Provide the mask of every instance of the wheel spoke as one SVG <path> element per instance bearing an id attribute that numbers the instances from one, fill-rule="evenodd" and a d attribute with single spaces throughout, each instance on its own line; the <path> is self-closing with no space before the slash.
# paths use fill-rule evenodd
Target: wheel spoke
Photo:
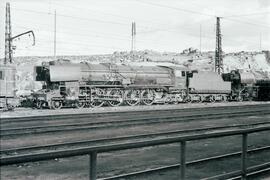
<path id="1" fill-rule="evenodd" d="M 145 90 L 144 92 L 143 90 L 142 97 L 142 103 L 146 105 L 152 105 L 155 99 L 155 95 L 153 90 Z"/>
<path id="2" fill-rule="evenodd" d="M 85 102 L 81 101 L 76 101 L 76 102 L 75 106 L 80 109 L 80 108 L 84 108 L 86 104 Z"/>
<path id="3" fill-rule="evenodd" d="M 100 107 L 106 102 L 100 99 L 99 100 L 99 96 L 105 94 L 104 90 L 102 89 L 97 88 L 97 89 L 90 90 L 92 91 L 92 99 L 93 99 L 90 103 L 90 107 L 94 107 L 92 108 L 99 107 Z"/>
<path id="4" fill-rule="evenodd" d="M 137 90 L 129 90 L 126 95 L 126 102 L 128 105 L 133 106 L 137 105 L 140 101 L 140 92 Z"/>
<path id="5" fill-rule="evenodd" d="M 51 103 L 51 108 L 54 109 L 61 109 L 63 104 L 62 101 L 57 100 L 53 100 Z"/>
<path id="6" fill-rule="evenodd" d="M 110 91 L 109 94 L 111 96 L 116 99 L 114 100 L 112 100 L 108 101 L 109 105 L 113 106 L 113 107 L 121 105 L 123 101 L 123 94 L 122 90 L 118 89 L 114 89 Z"/>

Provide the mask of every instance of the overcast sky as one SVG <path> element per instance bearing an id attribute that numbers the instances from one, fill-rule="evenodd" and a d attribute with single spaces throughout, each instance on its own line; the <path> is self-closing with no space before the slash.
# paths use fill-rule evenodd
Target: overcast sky
<path id="1" fill-rule="evenodd" d="M 191 47 L 200 49 L 200 25 L 201 27 L 201 47 L 202 51 L 215 50 L 215 30 L 216 16 L 221 16 L 221 29 L 223 37 L 223 49 L 225 52 L 244 51 L 259 51 L 260 47 L 264 50 L 270 50 L 270 0 L 155 0 L 43 0 L 10 0 L 11 8 L 12 34 L 16 35 L 25 31 L 32 30 L 35 32 L 36 40 L 36 46 L 31 46 L 31 38 L 27 36 L 21 38 L 13 43 L 17 46 L 14 56 L 49 55 L 53 55 L 54 33 L 54 12 L 56 9 L 57 55 L 82 55 L 111 53 L 115 51 L 130 51 L 131 47 L 131 25 L 132 21 L 136 22 L 137 29 L 136 42 L 136 50 L 140 50 L 149 49 L 163 52 L 165 51 L 180 52 L 184 49 Z M 0 3 L 1 22 L 0 27 L 0 57 L 4 57 L 5 6 L 6 0 L 1 0 Z"/>

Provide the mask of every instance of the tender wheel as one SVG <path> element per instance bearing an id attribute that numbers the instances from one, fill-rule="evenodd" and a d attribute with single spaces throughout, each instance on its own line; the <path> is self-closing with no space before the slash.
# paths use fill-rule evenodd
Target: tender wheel
<path id="1" fill-rule="evenodd" d="M 63 105 L 62 101 L 58 100 L 55 100 L 51 101 L 51 108 L 54 109 L 61 109 Z"/>
<path id="2" fill-rule="evenodd" d="M 171 103 L 171 97 L 168 95 L 165 99 L 164 104 L 166 104 L 166 105 L 170 103 Z"/>
<path id="3" fill-rule="evenodd" d="M 227 102 L 228 101 L 228 97 L 225 95 L 223 95 L 222 100 L 223 102 Z"/>
<path id="4" fill-rule="evenodd" d="M 172 100 L 172 104 L 178 104 L 178 98 L 175 94 L 175 96 L 173 96 Z"/>
<path id="5" fill-rule="evenodd" d="M 153 90 L 146 90 L 142 92 L 142 103 L 145 105 L 152 105 L 154 102 L 155 98 L 155 94 Z"/>
<path id="6" fill-rule="evenodd" d="M 137 105 L 140 101 L 140 91 L 138 90 L 129 90 L 126 95 L 126 103 L 131 106 L 133 106 Z"/>
<path id="7" fill-rule="evenodd" d="M 216 101 L 215 96 L 211 95 L 209 98 L 209 100 L 212 104 L 213 103 Z"/>
<path id="8" fill-rule="evenodd" d="M 86 103 L 82 101 L 76 101 L 75 105 L 77 109 L 78 107 L 80 109 L 85 107 Z"/>
<path id="9" fill-rule="evenodd" d="M 218 95 L 216 101 L 220 102 L 224 101 L 224 96 L 220 95 Z"/>
<path id="10" fill-rule="evenodd" d="M 195 98 L 198 103 L 202 102 L 202 97 L 200 95 L 196 95 L 196 98 Z"/>
<path id="11" fill-rule="evenodd" d="M 123 102 L 123 94 L 121 90 L 117 89 L 114 89 L 110 91 L 109 94 L 109 95 L 114 97 L 115 99 L 116 100 L 112 100 L 108 101 L 108 104 L 111 106 L 115 107 L 121 105 Z"/>

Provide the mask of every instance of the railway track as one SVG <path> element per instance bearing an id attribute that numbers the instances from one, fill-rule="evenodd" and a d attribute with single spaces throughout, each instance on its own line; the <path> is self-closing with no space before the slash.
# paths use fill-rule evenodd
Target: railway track
<path id="1" fill-rule="evenodd" d="M 7 125 L 1 125 L 1 137 L 14 136 L 18 136 L 32 134 L 40 134 L 51 133 L 64 132 L 81 131 L 94 129 L 107 128 L 134 126 L 151 124 L 166 123 L 172 123 L 189 121 L 198 120 L 205 120 L 221 118 L 226 117 L 238 117 L 258 115 L 265 115 L 270 114 L 268 107 L 253 107 L 253 110 L 248 109 L 244 110 L 235 108 L 233 109 L 220 109 L 221 112 L 216 111 L 213 113 L 211 108 L 207 111 L 203 111 L 183 113 L 182 111 L 179 112 L 163 111 L 168 113 L 157 114 L 153 115 L 153 112 L 137 116 L 135 115 L 130 115 L 126 118 L 126 113 L 120 117 L 118 114 L 117 118 L 115 117 L 104 117 L 93 119 L 89 117 L 85 117 L 86 123 L 80 119 L 72 119 L 71 123 L 58 124 L 54 122 L 52 126 L 51 123 L 40 126 L 35 125 L 33 126 L 28 126 L 24 124 L 25 122 L 13 124 Z M 21 128 L 4 128 L 7 127 L 11 127 L 13 126 Z M 62 118 L 63 121 L 68 119 Z M 45 118 L 45 122 L 48 120 Z M 51 118 L 49 121 L 52 121 Z"/>
<path id="2" fill-rule="evenodd" d="M 179 163 L 175 164 L 163 166 L 162 166 L 155 168 L 127 173 L 126 173 L 119 175 L 111 176 L 103 178 L 99 178 L 98 180 L 104 180 L 127 179 L 140 176 L 152 174 L 156 172 L 159 172 L 178 169 L 181 165 Z M 237 152 L 222 154 L 224 155 L 210 156 L 212 157 L 203 158 L 186 162 L 186 166 L 190 168 L 191 167 L 200 164 L 200 165 L 205 163 L 214 162 L 227 159 L 234 158 L 241 155 L 241 151 L 237 151 Z M 252 173 L 248 173 L 247 176 L 253 176 L 258 174 L 261 173 L 270 171 L 270 161 L 269 163 L 265 163 L 261 165 L 253 166 L 247 169 L 248 172 L 255 169 Z M 263 151 L 268 151 L 270 150 L 270 146 L 263 146 L 265 147 L 261 147 L 248 150 L 249 155 L 253 153 L 259 153 Z M 232 179 L 239 179 L 241 178 L 240 173 L 242 172 L 236 171 L 232 172 L 235 174 Z M 212 177 L 204 178 L 201 179 L 205 180 L 212 180 L 219 179 L 220 176 L 221 178 L 221 175 L 217 175 Z"/>
<path id="3" fill-rule="evenodd" d="M 111 112 L 86 113 L 66 114 L 46 115 L 40 116 L 16 117 L 2 118 L 0 119 L 1 125 L 9 124 L 14 123 L 40 122 L 49 121 L 66 121 L 69 119 L 74 119 L 74 115 L 75 116 L 79 119 L 100 118 L 110 118 L 112 119 L 119 118 L 119 112 L 121 115 L 121 117 L 132 116 L 139 116 L 144 115 L 146 114 L 150 116 L 152 115 L 156 115 L 157 113 L 162 114 L 166 113 L 169 114 L 175 113 L 190 112 L 194 113 L 195 112 L 209 111 L 209 110 L 213 111 L 224 110 L 234 110 L 259 109 L 257 110 L 270 108 L 270 104 L 258 104 L 254 105 L 234 106 L 209 107 L 206 107 L 177 109 L 177 108 L 173 109 L 169 109 L 163 110 L 159 109 L 153 110 L 148 110 L 140 111 L 142 110 L 134 111 L 125 111 L 121 112 L 117 111 Z"/>
<path id="4" fill-rule="evenodd" d="M 96 129 L 105 128 L 109 128 L 131 126 L 145 125 L 149 124 L 164 123 L 169 123 L 182 122 L 196 120 L 200 119 L 201 120 L 205 120 L 222 118 L 250 116 L 261 115 L 265 115 L 270 114 L 270 111 L 261 110 L 257 111 L 253 111 L 245 112 L 247 111 L 237 112 L 212 113 L 193 115 L 182 116 L 176 115 L 167 116 L 163 117 L 163 116 L 151 118 L 141 118 L 122 120 L 112 120 L 99 122 L 79 123 L 53 125 L 37 126 L 17 128 L 1 129 L 1 137 L 10 136 L 18 136 L 30 134 L 35 134 L 54 133 L 58 132 L 77 131 Z"/>
<path id="5" fill-rule="evenodd" d="M 269 127 L 270 122 L 266 124 L 240 124 L 233 126 L 232 125 L 219 127 L 200 129 L 186 130 L 181 132 L 186 132 L 190 131 L 192 133 L 183 135 L 183 136 L 197 135 L 195 134 L 201 135 L 201 134 L 214 132 L 214 133 L 230 131 L 238 129 L 247 129 L 265 127 Z M 152 169 L 147 168 L 147 170 L 142 170 L 134 172 L 125 173 L 121 173 L 121 175 L 117 175 L 99 179 L 106 180 L 115 179 L 128 178 L 140 175 L 146 175 L 151 173 L 169 170 L 179 168 L 180 164 L 173 164 L 171 165 L 162 166 L 155 168 L 150 168 Z M 228 153 L 220 155 L 197 159 L 190 161 L 185 164 L 188 166 L 195 166 L 199 164 L 207 163 L 211 162 L 214 163 L 221 160 L 233 158 L 240 156 L 241 152 L 236 152 Z M 176 132 L 168 132 L 166 133 L 160 133 L 143 135 L 142 134 L 143 140 L 136 137 L 136 141 L 140 142 L 145 141 L 158 140 L 166 138 L 178 138 L 182 136 L 179 133 L 174 136 L 169 136 L 167 133 L 174 133 Z M 11 162 L 16 163 L 16 161 L 20 162 L 24 162 L 24 157 L 26 157 L 26 162 L 29 161 L 29 157 L 29 152 L 25 155 L 19 154 L 22 152 L 18 152 L 20 153 L 11 156 L 1 157 L 0 162 L 1 160 L 1 165 L 5 165 L 6 163 Z M 260 172 L 269 170 L 270 166 L 270 162 L 251 167 L 247 169 L 248 173 L 250 171 L 249 175 L 253 175 Z M 249 154 L 254 153 L 268 152 L 270 150 L 270 146 L 257 147 L 249 150 L 248 151 Z M 56 149 L 57 152 L 66 151 L 72 151 L 78 149 L 78 147 L 70 149 L 70 147 L 66 147 L 62 150 L 60 149 Z M 48 152 L 32 152 L 30 154 L 34 153 L 33 156 L 38 156 L 44 154 L 42 153 L 48 154 Z M 116 144 L 133 143 L 129 141 L 119 141 L 112 144 L 118 145 Z M 234 171 L 235 177 L 239 177 L 239 171 Z M 95 144 L 94 147 L 103 146 L 103 144 Z M 214 176 L 216 177 L 206 178 L 207 179 L 215 179 L 219 176 Z M 92 148 L 88 146 L 86 147 L 79 147 L 85 149 Z M 106 146 L 110 146 L 110 144 L 106 143 Z M 10 150 L 6 150 L 6 154 L 8 151 L 12 153 Z M 126 137 L 120 137 L 123 138 L 128 138 Z M 2 151 L 1 154 L 5 152 Z M 255 169 L 255 171 L 250 172 Z M 145 137 L 148 136 L 148 138 Z"/>
<path id="6" fill-rule="evenodd" d="M 1 156 L 8 156 L 14 154 L 31 153 L 39 151 L 49 151 L 63 149 L 73 147 L 71 148 L 87 147 L 92 146 L 105 145 L 117 143 L 121 143 L 137 141 L 148 140 L 169 137 L 173 137 L 182 135 L 186 135 L 191 133 L 195 134 L 196 133 L 208 133 L 214 131 L 220 131 L 236 129 L 242 128 L 259 127 L 267 125 L 270 125 L 270 122 L 260 122 L 258 123 L 242 124 L 238 124 L 223 126 L 208 127 L 200 128 L 193 128 L 189 129 L 172 131 L 164 132 L 153 133 L 141 134 L 127 136 L 123 136 L 111 138 L 103 138 L 84 141 L 80 141 L 61 143 L 43 145 L 35 146 L 24 147 L 8 149 L 2 149 L 0 152 Z"/>
<path id="7" fill-rule="evenodd" d="M 197 134 L 205 134 L 213 132 L 226 131 L 269 126 L 270 122 L 267 120 L 256 120 L 256 117 L 252 121 L 250 118 L 256 116 L 266 115 L 270 114 L 267 106 L 261 107 L 252 107 L 246 108 L 226 108 L 210 109 L 207 111 L 200 109 L 196 112 L 189 111 L 188 113 L 183 113 L 183 111 L 164 111 L 160 112 L 154 111 L 148 114 L 140 114 L 137 118 L 136 114 L 139 112 L 133 112 L 129 117 L 129 113 L 125 112 L 123 116 L 115 114 L 111 118 L 116 118 L 116 120 L 111 120 L 109 115 L 106 117 L 99 117 L 103 114 L 95 114 L 96 119 L 90 116 L 85 115 L 85 119 L 90 121 L 85 123 L 80 122 L 72 123 L 76 120 L 71 121 L 71 123 L 66 123 L 67 119 L 59 117 L 60 122 L 65 122 L 65 123 L 56 125 L 55 129 L 49 129 L 54 127 L 52 126 L 36 126 L 32 128 L 40 127 L 45 128 L 35 132 L 35 128 L 27 132 L 23 130 L 28 127 L 16 128 L 11 129 L 22 129 L 17 132 L 15 131 L 8 131 L 15 134 L 10 137 L 16 136 L 19 140 L 22 135 L 35 135 L 47 133 L 51 133 L 48 138 L 52 136 L 57 132 L 67 132 L 88 130 L 95 129 L 112 129 L 122 127 L 128 127 L 146 125 L 166 126 L 170 123 L 180 123 L 193 122 L 207 120 L 211 121 L 216 119 L 225 118 L 223 121 L 230 121 L 230 125 L 225 125 L 225 123 L 219 123 L 218 125 L 206 124 L 202 127 L 198 126 L 193 126 L 193 128 L 173 130 L 162 132 L 150 132 L 123 136 L 119 135 L 113 138 L 105 138 L 101 136 L 90 140 L 76 141 L 71 141 L 67 138 L 66 142 L 58 143 L 51 143 L 43 145 L 37 145 L 17 147 L 3 149 L 0 151 L 1 155 L 0 162 L 5 162 L 15 158 L 22 160 L 29 155 L 36 155 L 53 152 L 74 150 L 82 148 L 88 148 L 109 145 L 156 140 L 160 139 L 177 137 L 182 136 L 187 136 Z M 178 168 L 180 164 L 171 164 L 173 165 L 162 166 L 144 171 L 127 173 L 100 179 L 116 179 L 127 178 L 140 175 L 144 175 L 150 173 L 155 172 L 155 170 L 165 171 L 171 169 Z M 233 158 L 241 154 L 239 152 L 234 152 L 228 154 L 196 159 L 188 162 L 187 166 L 193 166 L 204 163 L 211 162 L 215 162 L 221 159 Z M 249 150 L 249 153 L 269 152 L 270 146 L 255 146 L 256 148 Z M 241 120 L 232 124 L 232 121 L 230 117 L 249 117 L 250 121 L 245 122 Z M 35 120 L 29 121 L 25 121 L 8 124 L 7 121 L 5 127 L 26 124 Z M 1 137 L 7 137 L 10 135 L 7 134 L 3 136 L 3 126 L 0 133 L 2 133 Z M 54 122 L 53 116 L 47 121 Z M 86 123 L 90 123 L 89 127 L 86 126 Z M 129 171 L 121 171 L 125 173 Z M 269 164 L 264 165 L 268 166 Z"/>

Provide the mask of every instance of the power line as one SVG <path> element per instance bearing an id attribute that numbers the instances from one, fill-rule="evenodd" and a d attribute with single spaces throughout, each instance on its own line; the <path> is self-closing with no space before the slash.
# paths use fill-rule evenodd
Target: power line
<path id="1" fill-rule="evenodd" d="M 70 35 L 74 35 L 82 37 L 86 40 L 87 40 L 87 37 L 91 37 L 92 36 L 96 38 L 105 38 L 105 37 L 93 35 L 84 35 L 76 33 L 64 32 L 58 31 L 58 33 L 62 33 Z M 167 48 L 167 47 L 172 44 L 166 44 L 150 40 L 144 39 L 143 41 L 142 39 L 137 42 L 145 44 L 144 42 L 152 42 L 152 46 L 158 44 L 159 46 Z M 239 40 L 233 39 L 229 37 L 228 37 L 223 41 L 230 41 L 239 43 L 240 42 L 245 42 L 250 43 L 257 44 L 257 42 L 253 42 L 244 40 Z M 108 38 L 113 39 L 122 40 L 126 42 L 130 40 L 126 38 L 114 38 L 110 37 Z M 203 35 L 202 37 L 210 39 L 214 39 L 215 36 L 211 34 L 211 36 Z M 17 27 L 21 28 L 28 29 L 27 27 L 17 26 Z M 200 37 L 199 36 L 199 35 L 192 34 L 192 36 Z M 42 30 L 42 31 L 55 32 L 51 30 L 52 31 L 46 30 Z M 71 43 L 70 41 L 66 41 L 66 43 Z M 174 31 L 172 32 L 179 33 L 178 31 Z M 92 42 L 90 38 L 89 41 L 90 42 Z M 37 28 L 36 31 L 39 31 Z M 87 45 L 89 45 L 88 43 Z"/>
<path id="2" fill-rule="evenodd" d="M 75 27 L 77 28 L 69 27 L 64 29 L 70 29 L 73 31 L 71 32 L 69 32 L 67 33 L 74 34 L 73 32 L 76 31 L 78 31 L 79 29 L 81 35 L 82 30 L 86 30 L 83 32 L 87 32 L 89 35 L 89 32 L 94 33 L 110 36 L 111 38 L 111 36 L 118 37 L 127 37 L 127 38 L 130 36 L 126 36 L 122 34 L 121 35 L 119 34 L 109 33 L 105 33 L 98 31 L 89 30 L 89 28 Z M 42 23 L 29 20 L 27 20 L 27 22 L 31 22 L 36 25 L 38 24 L 39 25 L 45 26 L 47 28 L 51 26 L 51 24 L 46 24 Z M 48 31 L 52 32 L 54 31 L 43 29 L 40 31 Z M 19 25 L 16 27 L 22 27 L 23 29 L 23 26 L 19 26 Z M 58 25 L 59 27 L 59 24 Z M 72 30 L 73 29 L 75 30 Z"/>
<path id="3" fill-rule="evenodd" d="M 54 16 L 54 57 L 56 57 L 56 11 L 55 9 Z"/>
<path id="4" fill-rule="evenodd" d="M 248 22 L 235 19 L 231 18 L 226 17 L 228 18 L 223 18 L 223 19 L 231 21 L 233 21 L 246 24 L 258 27 L 259 26 L 265 28 L 270 28 L 270 26 L 264 24 L 260 24 Z"/>
<path id="5" fill-rule="evenodd" d="M 87 8 L 84 7 L 84 8 L 76 6 L 71 6 L 60 4 L 53 2 L 53 4 L 58 5 L 62 7 L 66 7 L 74 9 L 74 8 L 87 11 L 87 12 L 92 11 L 94 11 L 100 14 L 112 16 L 119 18 L 125 19 L 130 21 L 131 18 L 129 18 L 126 16 L 122 16 L 118 14 L 110 13 L 106 12 L 102 12 L 100 11 Z M 140 21 L 141 21 L 153 23 L 154 20 L 148 20 L 142 19 L 144 20 L 138 19 L 135 20 Z M 162 25 L 166 25 L 164 24 L 159 24 Z"/>
<path id="6" fill-rule="evenodd" d="M 90 42 L 94 42 L 89 39 L 88 43 L 82 43 L 83 42 L 79 40 L 74 43 L 74 41 L 61 41 L 62 43 L 69 44 L 74 44 L 84 46 L 88 46 L 105 47 L 103 46 L 99 46 L 95 43 L 89 43 Z M 157 41 L 148 40 L 144 39 L 146 40 L 141 40 L 137 42 L 140 44 L 145 44 L 145 42 L 151 43 L 152 44 L 151 47 L 158 45 L 160 47 L 168 48 L 169 45 L 171 45 L 171 44 L 167 44 L 167 45 L 163 42 L 161 43 Z M 244 43 L 242 42 L 253 43 L 255 45 L 259 44 L 256 42 L 249 42 L 245 40 L 238 40 L 234 39 L 227 37 L 229 38 L 225 38 L 224 40 L 225 42 L 229 41 L 234 42 L 240 43 L 238 42 Z M 215 37 L 214 35 L 212 36 L 202 35 L 203 38 L 212 39 L 213 41 Z M 84 37 L 84 40 L 87 40 L 87 36 L 88 37 L 92 35 L 88 35 L 86 36 L 81 34 L 77 34 L 75 33 L 73 34 L 79 36 Z M 126 42 L 127 42 L 130 40 L 128 39 L 120 39 Z M 62 32 L 58 32 L 59 34 L 64 33 Z M 42 40 L 42 38 L 37 38 L 40 40 Z M 49 41 L 52 43 L 53 43 L 53 41 Z M 54 32 L 52 31 L 47 31 L 50 32 Z M 27 28 L 25 27 L 25 29 L 29 29 Z M 68 34 L 70 33 L 65 33 Z M 108 47 L 107 45 L 106 48 Z M 45 40 L 47 40 L 46 38 Z M 116 48 L 115 46 L 114 48 Z"/>
<path id="7" fill-rule="evenodd" d="M 106 23 L 120 25 L 124 26 L 128 26 L 128 24 L 127 23 L 123 23 L 114 21 L 105 21 L 97 19 L 91 18 L 87 18 L 83 17 L 73 16 L 65 14 L 59 14 L 58 12 L 57 16 L 66 17 L 70 18 L 83 20 L 88 21 L 92 21 L 100 23 Z M 11 8 L 17 10 L 31 13 L 35 13 L 40 14 L 53 16 L 54 14 L 50 12 L 38 11 L 26 9 L 16 8 Z"/>
<path id="8" fill-rule="evenodd" d="M 238 21 L 239 22 L 249 24 L 254 25 L 258 26 L 256 25 L 260 25 L 261 24 L 256 24 L 252 23 L 244 22 L 237 20 L 229 19 L 233 21 Z M 162 29 L 162 32 L 163 31 L 172 32 L 179 33 L 179 31 L 167 31 L 166 29 Z M 35 12 L 36 13 L 40 13 L 45 14 L 43 13 L 45 12 L 41 12 L 30 10 L 25 10 L 28 11 Z M 158 31 L 159 30 L 160 32 L 161 29 L 157 29 L 155 30 L 151 30 L 154 31 Z M 187 30 L 186 26 L 184 27 L 181 28 L 186 28 Z M 141 33 L 146 33 L 144 32 L 138 32 Z M 74 17 L 72 16 L 67 16 L 69 17 Z M 73 18 L 77 18 L 79 17 L 75 17 Z M 141 26 L 139 27 L 143 27 L 145 26 Z M 46 14 L 48 14 L 48 13 L 44 13 Z M 64 15 L 65 16 L 66 18 L 66 15 Z M 49 14 L 51 14 L 50 12 Z M 226 19 L 228 19 L 227 17 Z"/>
<path id="9" fill-rule="evenodd" d="M 252 16 L 259 16 L 267 14 L 270 14 L 270 12 L 255 12 L 255 13 L 241 14 L 229 15 L 231 16 L 225 16 L 225 18 L 232 17 L 237 17 Z"/>
<path id="10" fill-rule="evenodd" d="M 161 4 L 154 3 L 150 2 L 146 2 L 141 0 L 135 0 L 138 2 L 145 4 L 161 7 L 167 8 L 180 11 L 193 14 L 197 14 L 206 16 L 217 17 L 214 15 L 210 14 L 202 13 L 195 11 L 185 9 L 181 8 L 178 8 L 174 7 Z M 257 26 L 268 27 L 266 28 L 270 27 L 270 26 L 267 26 L 254 23 L 246 22 L 241 21 L 229 18 L 227 18 L 231 16 L 226 16 L 221 18 L 225 18 L 233 21 L 237 21 L 241 23 L 244 23 Z M 251 14 L 246 14 L 242 16 L 245 16 L 257 14 L 259 14 L 259 13 L 255 13 Z M 265 12 L 263 13 L 260 14 L 267 14 L 270 13 L 270 12 Z"/>
<path id="11" fill-rule="evenodd" d="M 57 13 L 57 16 L 65 17 L 70 18 L 78 19 L 83 20 L 94 21 L 104 23 L 110 23 L 114 24 L 125 25 L 125 26 L 129 24 L 127 23 L 125 23 L 113 21 L 105 21 L 97 19 L 89 18 L 80 17 L 74 16 L 63 14 L 61 14 Z M 54 14 L 50 12 L 38 11 L 25 9 L 17 8 L 12 8 L 20 11 L 35 13 L 49 15 L 54 15 Z M 163 26 L 167 26 L 167 23 L 166 25 L 164 24 L 157 24 L 155 25 Z M 141 26 L 139 27 L 148 28 L 148 26 L 139 25 Z M 182 26 L 182 28 L 186 28 L 188 26 L 186 25 L 184 26 Z M 179 28 L 178 26 L 177 28 Z M 179 33 L 178 31 L 177 33 Z"/>
<path id="12" fill-rule="evenodd" d="M 41 12 L 30 10 L 26 10 L 24 11 L 29 11 L 33 12 L 38 13 L 49 15 L 54 15 L 51 13 Z M 165 31 L 170 32 L 179 33 L 179 31 L 171 31 L 167 29 L 164 29 L 160 31 Z M 86 19 L 79 17 L 67 15 L 64 15 L 64 17 L 69 16 L 67 17 L 72 17 L 78 19 L 76 18 L 82 19 Z M 76 34 L 74 33 L 65 33 L 68 34 Z M 195 13 L 195 11 L 191 11 L 193 12 L 189 12 L 191 13 Z M 99 36 L 98 38 L 105 38 L 100 36 Z M 259 24 L 252 24 L 257 26 Z M 115 38 L 113 39 L 118 39 L 118 40 L 121 38 Z M 89 18 L 85 18 L 88 20 L 90 20 Z M 108 21 L 102 21 L 103 23 Z M 89 35 L 84 36 L 87 37 L 91 35 Z M 146 27 L 144 26 L 139 26 L 142 27 Z M 210 16 L 213 17 L 213 15 Z M 187 34 L 190 35 L 190 34 L 191 33 Z M 194 35 L 195 34 L 191 35 L 194 36 Z M 198 37 L 197 34 L 196 37 Z M 206 37 L 208 36 L 203 36 Z M 126 39 L 121 39 L 124 40 Z M 168 8 L 167 6 L 166 8 Z M 110 20 L 109 22 L 111 22 Z M 114 20 L 113 22 L 115 22 Z M 123 24 L 125 24 L 124 22 Z M 179 28 L 178 26 L 177 28 Z M 80 27 L 79 29 L 81 29 Z M 99 33 L 98 31 L 97 33 Z M 76 35 L 78 35 L 77 33 Z M 95 37 L 97 37 L 96 35 Z M 92 22 L 92 19 L 91 20 Z"/>
<path id="13" fill-rule="evenodd" d="M 88 37 L 101 38 L 105 39 L 109 38 L 107 37 L 98 36 L 89 34 L 90 35 L 83 35 L 80 33 L 67 32 L 61 31 L 57 31 L 58 34 L 62 34 L 73 35 L 79 36 L 84 38 L 85 41 L 86 39 L 87 41 Z M 147 42 L 153 42 L 154 44 L 154 41 L 146 39 L 141 39 L 136 42 L 142 43 Z M 121 40 L 122 41 L 126 41 L 126 42 L 130 40 L 127 38 L 117 38 L 109 37 L 111 39 Z M 163 45 L 163 47 L 166 47 L 171 44 L 158 43 L 160 44 L 158 45 Z M 52 33 L 55 31 L 51 30 L 41 30 L 43 31 L 52 32 Z M 27 27 L 21 26 L 15 26 L 17 27 L 27 29 Z M 192 34 L 188 34 L 196 37 L 199 37 L 199 35 Z M 213 38 L 214 36 L 212 37 L 208 36 L 204 36 L 202 37 L 209 38 Z M 175 33 L 180 33 L 177 31 L 172 31 Z M 39 31 L 37 28 L 36 31 Z M 88 40 L 91 41 L 91 39 Z"/>
<path id="14" fill-rule="evenodd" d="M 140 0 L 134 0 L 141 3 L 150 5 L 154 6 L 167 8 L 183 12 L 188 13 L 206 16 L 216 17 L 216 16 L 211 14 L 203 13 L 196 11 L 186 9 L 174 7 L 161 4 L 149 2 L 147 2 Z"/>

